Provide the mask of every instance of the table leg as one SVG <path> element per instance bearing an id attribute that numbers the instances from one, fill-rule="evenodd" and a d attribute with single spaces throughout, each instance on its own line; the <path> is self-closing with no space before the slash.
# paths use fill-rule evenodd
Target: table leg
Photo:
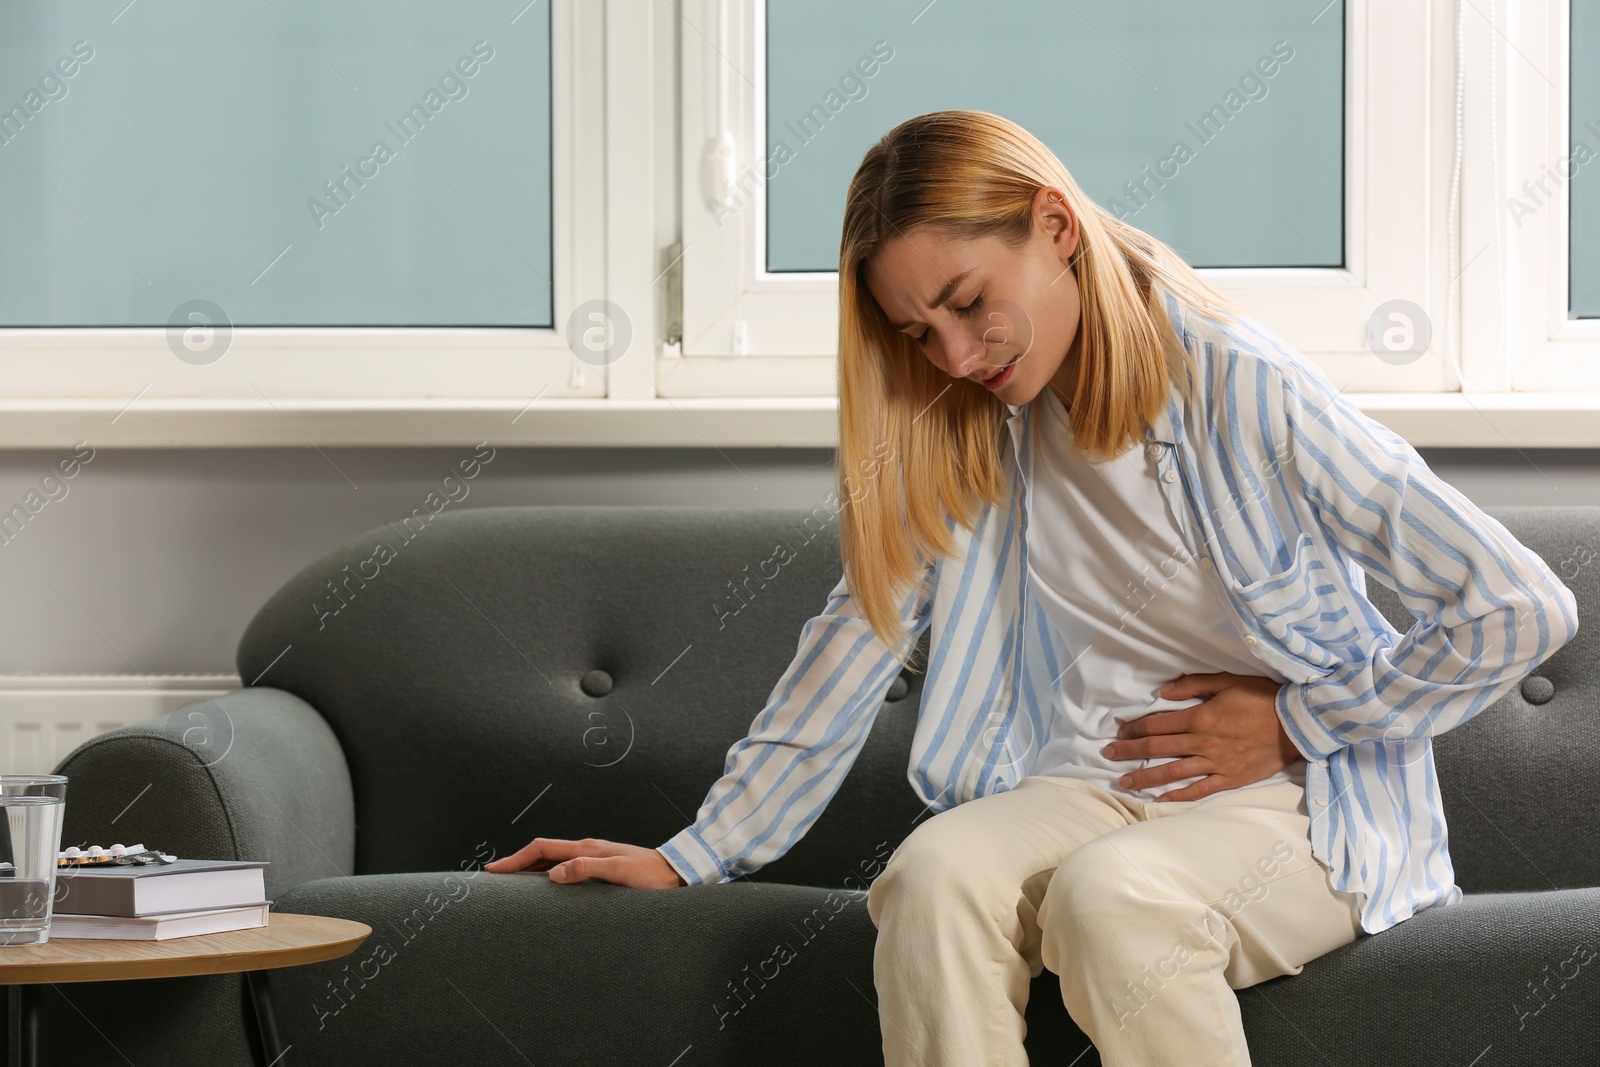
<path id="1" fill-rule="evenodd" d="M 263 1054 L 266 1067 L 285 1067 L 284 1054 L 287 1050 L 283 1046 L 276 1025 L 270 993 L 269 971 L 265 970 L 253 970 L 243 972 L 253 1010 L 256 1031 Z M 31 1063 L 27 1067 L 36 1067 Z"/>
<path id="2" fill-rule="evenodd" d="M 17 987 L 20 999 L 19 1042 L 20 1056 L 18 1061 L 21 1067 L 37 1067 L 39 1060 L 39 1004 L 42 988 L 36 984 L 25 984 Z"/>

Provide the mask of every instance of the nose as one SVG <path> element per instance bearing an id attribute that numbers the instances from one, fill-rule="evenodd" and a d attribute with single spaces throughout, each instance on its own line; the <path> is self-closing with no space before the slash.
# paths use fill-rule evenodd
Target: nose
<path id="1" fill-rule="evenodd" d="M 994 368 L 988 366 L 988 352 L 986 346 L 980 341 L 970 337 L 962 337 L 955 343 L 960 349 L 965 349 L 947 357 L 946 364 L 948 373 L 955 377 L 971 378 L 975 375 L 982 377 L 992 373 Z"/>

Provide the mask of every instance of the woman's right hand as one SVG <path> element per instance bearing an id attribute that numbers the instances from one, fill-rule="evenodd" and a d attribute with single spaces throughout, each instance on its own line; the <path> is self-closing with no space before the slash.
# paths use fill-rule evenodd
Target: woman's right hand
<path id="1" fill-rule="evenodd" d="M 577 840 L 545 838 L 535 838 L 516 853 L 484 864 L 483 869 L 491 873 L 510 873 L 524 870 L 549 872 L 551 881 L 567 884 L 594 879 L 637 888 L 671 888 L 687 885 L 685 881 L 657 849 L 591 838 Z"/>

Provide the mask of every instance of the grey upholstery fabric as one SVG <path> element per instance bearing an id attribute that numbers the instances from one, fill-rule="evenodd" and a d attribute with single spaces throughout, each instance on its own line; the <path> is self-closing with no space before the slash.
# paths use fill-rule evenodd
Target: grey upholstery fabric
<path id="1" fill-rule="evenodd" d="M 1600 888 L 1469 894 L 1458 904 L 1425 910 L 1383 933 L 1362 938 L 1309 963 L 1300 976 L 1282 976 L 1238 993 L 1254 1062 L 1259 1065 L 1303 1063 L 1436 1065 L 1573 1065 L 1594 1063 L 1594 1021 L 1600 1010 L 1600 937 Z"/>
<path id="2" fill-rule="evenodd" d="M 560 886 L 538 876 L 410 874 L 322 880 L 295 889 L 284 907 L 381 923 L 355 957 L 274 973 L 274 995 L 285 1040 L 315 1053 L 314 1063 L 396 1063 L 418 1048 L 445 1047 L 472 1064 L 517 1065 L 558 1052 L 560 1061 L 587 1064 L 665 1064 L 692 1047 L 682 1063 L 881 1065 L 872 973 L 873 929 L 862 894 L 794 886 L 735 883 L 676 891 L 634 891 L 608 885 Z M 1525 893 L 1470 895 L 1458 905 L 1425 911 L 1381 935 L 1363 938 L 1310 964 L 1303 972 L 1239 992 L 1255 1064 L 1468 1064 L 1492 1046 L 1480 1064 L 1590 1064 L 1594 1014 L 1599 1010 L 1600 888 Z M 1056 977 L 1046 970 L 1032 984 L 1027 1042 L 1034 1064 L 1068 1064 L 1089 1045 L 1062 1008 Z M 1092 1050 L 1076 1063 L 1099 1063 Z"/>
<path id="3" fill-rule="evenodd" d="M 119 840 L 163 847 L 180 855 L 271 860 L 265 872 L 268 896 L 274 898 L 306 880 L 353 873 L 355 826 L 352 786 L 341 747 L 324 718 L 299 698 L 271 687 L 246 688 L 188 706 L 164 718 L 109 731 L 80 744 L 55 770 L 70 777 L 63 841 L 108 844 L 106 833 L 114 831 Z"/>
<path id="4" fill-rule="evenodd" d="M 242 636 L 239 675 L 295 694 L 322 713 L 340 739 L 357 789 L 357 868 L 361 873 L 454 870 L 487 838 L 503 855 L 534 836 L 607 838 L 658 845 L 690 822 L 733 741 L 744 735 L 793 656 L 801 625 L 820 610 L 840 572 L 836 528 L 807 513 L 656 508 L 553 507 L 541 509 L 493 508 L 442 513 L 405 543 L 399 523 L 357 538 L 288 581 L 263 607 Z M 921 809 L 906 781 L 906 757 L 920 697 L 919 674 L 911 694 L 886 706 L 867 751 L 809 836 L 753 879 L 832 887 L 883 840 L 902 838 Z M 585 694 L 579 682 L 590 671 L 604 671 L 614 686 L 602 698 Z M 781 540 L 795 555 L 786 564 L 763 567 Z M 381 542 L 395 551 L 390 562 L 361 567 Z M 335 605 L 330 581 L 348 598 L 336 615 L 319 612 Z"/>
<path id="5" fill-rule="evenodd" d="M 1539 554 L 1566 583 L 1578 600 L 1579 633 L 1519 687 L 1471 720 L 1435 740 L 1435 753 L 1457 881 L 1466 893 L 1600 885 L 1600 846 L 1595 845 L 1594 830 L 1600 811 L 1600 507 L 1528 506 L 1487 510 L 1521 542 Z M 1395 593 L 1369 577 L 1368 597 L 1403 632 L 1412 622 Z M 1545 678 L 1554 694 L 1543 704 L 1530 702 L 1523 693 L 1537 686 Z"/>
<path id="6" fill-rule="evenodd" d="M 129 729 L 88 742 L 62 765 L 73 778 L 67 837 L 95 838 L 147 781 L 159 782 L 117 821 L 118 834 L 274 860 L 276 909 L 340 915 L 369 923 L 374 936 L 350 958 L 273 973 L 274 999 L 292 1062 L 363 1065 L 398 1061 L 492 1064 L 722 1063 L 881 1062 L 871 967 L 874 932 L 858 889 L 874 856 L 886 856 L 924 815 L 904 777 L 922 676 L 882 709 L 852 772 L 811 832 L 780 860 L 732 884 L 653 892 L 474 872 L 473 859 L 512 851 L 532 837 L 602 837 L 654 846 L 685 826 L 792 657 L 801 625 L 820 610 L 839 573 L 836 528 L 827 512 L 565 507 L 466 510 L 369 532 L 312 564 L 264 605 L 240 642 L 239 673 L 258 686 L 222 700 L 234 723 L 235 747 L 204 776 L 193 753 Z M 1492 1045 L 1483 1063 L 1574 1063 L 1600 1003 L 1599 961 L 1600 852 L 1591 833 L 1600 792 L 1596 714 L 1600 644 L 1600 507 L 1494 509 L 1492 513 L 1569 582 L 1584 620 L 1576 639 L 1537 671 L 1553 692 L 1525 685 L 1435 743 L 1458 880 L 1470 896 L 1311 962 L 1303 973 L 1240 992 L 1255 1063 L 1468 1063 Z M 103 986 L 60 987 L 45 996 L 47 1063 L 116 1054 L 70 1022 L 64 992 L 107 1034 L 152 1027 L 177 1051 L 133 1062 L 242 1062 L 235 977 L 126 984 L 127 999 L 81 1000 Z M 1034 981 L 1027 1040 L 1035 1062 L 1071 1062 L 1085 1046 L 1048 971 Z M 1369 579 L 1369 595 L 1402 631 L 1411 621 L 1392 592 Z"/>
<path id="7" fill-rule="evenodd" d="M 368 942 L 350 959 L 274 973 L 274 996 L 284 1040 L 314 1053 L 313 1063 L 405 1063 L 419 1047 L 446 1050 L 456 1063 L 670 1064 L 688 1049 L 680 1063 L 775 1064 L 880 1063 L 872 970 L 873 931 L 864 894 L 747 881 L 685 890 L 642 891 L 598 883 L 563 887 L 540 875 L 450 876 L 422 873 L 323 880 L 300 886 L 282 906 L 357 919 L 382 916 Z"/>

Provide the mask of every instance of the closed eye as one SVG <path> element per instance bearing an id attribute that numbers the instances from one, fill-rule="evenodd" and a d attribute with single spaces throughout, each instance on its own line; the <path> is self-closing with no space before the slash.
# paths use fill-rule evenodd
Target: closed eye
<path id="1" fill-rule="evenodd" d="M 959 314 L 965 315 L 971 312 L 981 304 L 983 295 L 979 294 L 967 305 L 954 309 Z M 923 346 L 930 332 L 925 330 L 923 334 L 913 339 L 917 345 Z"/>

